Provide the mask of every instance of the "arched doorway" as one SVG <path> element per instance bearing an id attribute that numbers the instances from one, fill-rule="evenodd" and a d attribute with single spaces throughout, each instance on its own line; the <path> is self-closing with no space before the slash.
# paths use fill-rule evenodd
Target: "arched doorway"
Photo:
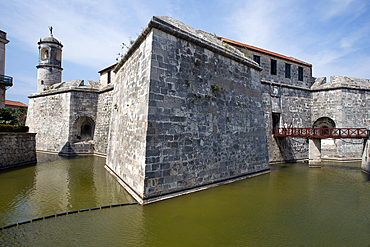
<path id="1" fill-rule="evenodd" d="M 94 132 L 95 128 L 95 124 L 93 120 L 90 117 L 84 116 L 80 117 L 75 121 L 73 128 L 73 136 L 75 139 L 75 141 L 86 141 L 93 140 Z"/>
<path id="2" fill-rule="evenodd" d="M 335 128 L 335 123 L 331 118 L 327 117 L 322 117 L 318 119 L 314 122 L 313 127 L 316 128 Z"/>
<path id="3" fill-rule="evenodd" d="M 329 128 L 335 128 L 335 123 L 331 118 L 327 117 L 321 117 L 314 122 L 313 127 L 316 128 L 320 128 L 324 129 Z M 325 135 L 329 135 L 329 130 L 322 130 L 322 134 Z M 334 142 L 334 140 L 330 139 L 333 140 L 330 142 Z"/>
<path id="4" fill-rule="evenodd" d="M 336 142 L 335 139 L 331 138 L 324 138 L 316 141 L 320 142 L 316 144 L 320 146 L 320 160 L 323 159 L 331 159 L 329 158 L 333 156 L 333 154 L 337 152 Z M 324 129 L 319 131 L 322 131 L 322 135 L 329 135 L 330 133 L 329 134 L 329 128 L 335 128 L 336 126 L 335 121 L 328 117 L 321 117 L 316 120 L 313 125 L 314 128 L 319 128 Z M 327 129 L 328 129 L 328 130 L 324 130 Z"/>

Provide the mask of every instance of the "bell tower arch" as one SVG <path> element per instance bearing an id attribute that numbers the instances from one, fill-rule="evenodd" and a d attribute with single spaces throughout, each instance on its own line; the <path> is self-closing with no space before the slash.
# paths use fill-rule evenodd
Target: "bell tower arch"
<path id="1" fill-rule="evenodd" d="M 38 42 L 39 48 L 38 46 L 39 52 L 39 63 L 37 67 L 37 91 L 38 93 L 42 92 L 47 89 L 48 89 L 53 85 L 61 82 L 62 78 L 62 69 L 61 65 L 62 59 L 62 49 L 63 45 L 54 37 L 52 32 L 53 28 L 49 27 L 50 32 L 50 36 L 43 39 Z"/>

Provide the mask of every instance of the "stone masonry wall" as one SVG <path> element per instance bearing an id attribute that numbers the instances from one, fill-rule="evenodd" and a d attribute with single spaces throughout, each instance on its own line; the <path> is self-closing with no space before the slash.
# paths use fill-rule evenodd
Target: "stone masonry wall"
<path id="1" fill-rule="evenodd" d="M 81 153 L 94 153 L 90 148 L 80 148 L 81 145 L 77 145 L 71 146 L 74 142 L 78 141 L 77 138 L 78 129 L 82 127 L 77 124 L 78 119 L 82 117 L 86 117 L 90 118 L 93 122 L 93 131 L 95 131 L 96 126 L 96 122 L 97 106 L 99 94 L 97 92 L 93 92 L 86 90 L 80 90 L 76 91 L 69 92 L 70 98 L 70 104 L 65 106 L 70 106 L 70 115 L 68 120 L 69 124 L 68 135 L 68 139 L 60 153 L 66 155 L 73 155 L 78 154 L 78 150 L 87 150 Z M 75 148 L 76 150 L 72 149 Z"/>
<path id="2" fill-rule="evenodd" d="M 113 91 L 109 90 L 99 94 L 99 96 L 97 108 L 96 123 L 94 136 L 95 150 L 96 154 L 106 155 L 107 151 L 108 141 L 109 129 L 111 117 L 111 113 L 118 108 L 118 105 L 112 105 L 113 95 Z"/>
<path id="3" fill-rule="evenodd" d="M 264 101 L 264 108 L 266 121 L 267 137 L 269 148 L 269 160 L 271 163 L 286 162 L 295 162 L 299 160 L 303 160 L 308 158 L 308 144 L 305 139 L 299 138 L 273 138 L 273 124 L 272 113 L 280 115 L 279 127 L 283 127 L 285 122 L 292 123 L 292 128 L 304 128 L 311 127 L 311 97 L 310 88 L 313 84 L 312 71 L 308 63 L 306 66 L 282 59 L 252 51 L 251 55 L 259 55 L 261 58 L 262 76 L 261 84 Z M 277 60 L 277 75 L 271 75 L 271 59 Z M 285 78 L 285 63 L 291 64 L 291 78 Z M 304 72 L 303 81 L 298 81 L 298 67 L 302 67 Z"/>
<path id="4" fill-rule="evenodd" d="M 259 64 L 262 69 L 261 74 L 261 80 L 282 83 L 288 85 L 296 86 L 304 88 L 310 88 L 314 81 L 312 74 L 312 65 L 295 59 L 293 60 L 287 60 L 276 56 L 253 50 L 247 50 L 247 55 L 251 60 L 255 56 L 260 56 L 260 62 Z M 271 74 L 271 59 L 276 60 L 276 75 Z M 290 73 L 290 78 L 285 78 L 285 68 L 286 70 L 285 64 L 290 64 L 291 68 Z M 298 81 L 298 67 L 303 67 L 303 81 Z M 242 51 L 245 49 L 239 46 L 235 46 Z"/>
<path id="5" fill-rule="evenodd" d="M 303 138 L 274 138 L 272 133 L 273 125 L 272 113 L 279 114 L 280 116 L 279 126 L 282 128 L 285 122 L 292 123 L 294 127 L 311 127 L 310 111 L 311 101 L 310 88 L 315 80 L 312 77 L 312 67 L 310 64 L 296 60 L 288 60 L 274 55 L 268 54 L 254 50 L 248 50 L 247 55 L 251 58 L 258 55 L 260 58 L 260 65 L 262 69 L 261 74 L 261 85 L 263 96 L 265 118 L 266 122 L 267 138 L 269 146 L 269 160 L 271 163 L 284 162 L 294 162 L 308 158 L 308 144 Z M 276 75 L 271 74 L 271 59 L 276 60 Z M 298 80 L 298 67 L 303 68 L 303 81 Z M 285 74 L 286 64 L 290 64 L 290 77 L 286 78 Z M 243 50 L 241 46 L 236 46 L 238 49 Z"/>
<path id="6" fill-rule="evenodd" d="M 269 93 L 263 93 L 264 101 L 265 117 L 266 121 L 267 137 L 269 148 L 269 160 L 271 163 L 288 162 L 294 162 L 308 158 L 308 144 L 305 139 L 299 138 L 274 138 L 272 130 L 273 130 L 272 109 L 277 107 L 272 106 L 274 99 Z M 311 127 L 311 100 L 308 93 L 303 92 L 299 90 L 290 90 L 284 93 L 287 96 L 281 96 L 281 98 L 276 98 L 279 103 L 281 123 L 280 124 L 281 128 L 285 122 L 292 123 L 293 128 L 306 128 Z M 304 94 L 305 98 L 300 94 Z"/>
<path id="7" fill-rule="evenodd" d="M 146 136 L 148 121 L 149 93 L 149 83 L 152 42 L 152 33 L 150 33 L 120 69 L 116 75 L 114 85 L 112 104 L 112 115 L 110 124 L 106 163 L 107 167 L 115 173 L 140 197 L 144 196 L 145 159 L 146 145 Z"/>
<path id="8" fill-rule="evenodd" d="M 35 164 L 37 161 L 36 157 L 35 138 L 36 133 L 28 133 L 6 132 L 0 132 L 0 169 L 23 165 L 31 164 Z"/>
<path id="9" fill-rule="evenodd" d="M 71 94 L 70 105 L 70 111 L 71 113 L 69 121 L 71 126 L 70 131 L 70 141 L 72 142 L 76 140 L 74 135 L 73 134 L 74 129 L 79 127 L 75 125 L 77 118 L 84 117 L 88 117 L 93 120 L 94 124 L 94 128 L 96 125 L 96 118 L 98 102 L 99 94 L 95 92 L 74 91 L 74 92 L 69 93 Z"/>
<path id="10" fill-rule="evenodd" d="M 60 152 L 68 141 L 70 117 L 70 93 L 44 95 L 41 97 L 29 97 L 29 106 L 27 116 L 26 125 L 30 127 L 29 131 L 33 133 L 37 133 L 36 142 L 36 149 L 40 151 Z"/>
<path id="11" fill-rule="evenodd" d="M 259 71 L 220 55 L 195 44 L 159 30 L 153 28 L 153 46 L 149 101 L 149 109 L 146 153 L 145 198 L 161 196 L 170 193 L 207 185 L 245 175 L 255 173 L 269 169 L 265 122 L 262 105 L 262 96 L 260 92 L 260 82 Z"/>
<path id="12" fill-rule="evenodd" d="M 322 117 L 327 117 L 332 119 L 335 123 L 337 128 L 366 128 L 370 125 L 369 110 L 369 92 L 360 92 L 356 90 L 329 90 L 331 91 L 313 92 L 312 95 L 313 99 L 312 114 L 312 120 L 313 122 Z M 334 139 L 330 145 L 322 145 L 322 158 L 330 160 L 357 160 L 361 159 L 363 147 L 363 140 L 347 139 Z"/>
<path id="13" fill-rule="evenodd" d="M 49 67 L 45 67 L 41 68 L 40 66 L 37 71 L 38 74 L 37 75 L 38 80 L 37 81 L 37 92 L 40 93 L 44 92 L 44 89 L 52 86 L 53 84 L 60 83 L 62 78 L 62 70 L 59 68 Z"/>

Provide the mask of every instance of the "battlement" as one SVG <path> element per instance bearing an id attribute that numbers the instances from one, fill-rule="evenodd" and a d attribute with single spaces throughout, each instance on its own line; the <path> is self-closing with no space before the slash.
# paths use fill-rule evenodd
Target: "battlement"
<path id="1" fill-rule="evenodd" d="M 370 90 L 370 80 L 368 79 L 356 78 L 352 77 L 340 76 L 331 76 L 329 82 L 327 82 L 327 77 L 315 78 L 315 82 L 310 89 L 315 90 L 319 90 L 340 89 L 349 89 L 366 90 Z"/>

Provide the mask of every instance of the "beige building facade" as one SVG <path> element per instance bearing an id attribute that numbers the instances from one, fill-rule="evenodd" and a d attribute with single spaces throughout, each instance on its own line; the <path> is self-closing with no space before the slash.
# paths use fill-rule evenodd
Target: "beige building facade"
<path id="1" fill-rule="evenodd" d="M 5 93 L 8 88 L 12 86 L 12 78 L 8 76 L 5 75 L 5 45 L 9 43 L 9 39 L 8 41 L 6 37 L 6 32 L 0 30 L 0 108 L 4 108 L 5 106 Z"/>

